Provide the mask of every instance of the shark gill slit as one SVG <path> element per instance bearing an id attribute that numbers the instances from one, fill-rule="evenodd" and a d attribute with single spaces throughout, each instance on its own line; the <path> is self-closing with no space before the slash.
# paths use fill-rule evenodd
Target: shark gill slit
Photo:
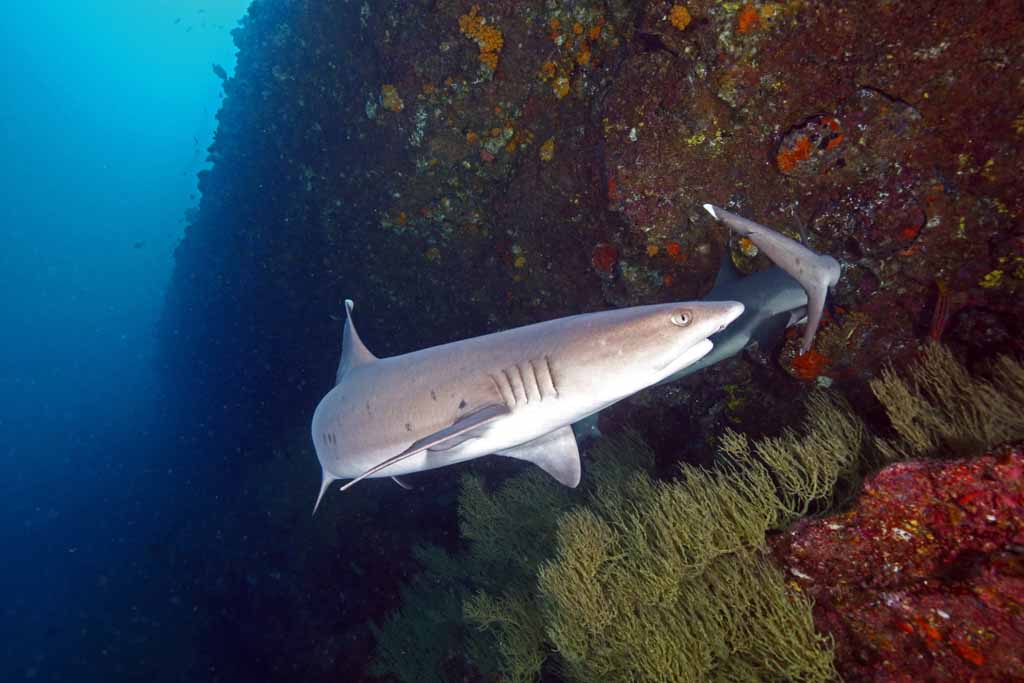
<path id="1" fill-rule="evenodd" d="M 512 406 L 516 406 L 520 403 L 519 398 L 520 398 L 513 380 L 514 374 L 507 368 L 502 369 L 502 375 L 506 382 L 510 393 L 512 397 Z"/>
<path id="2" fill-rule="evenodd" d="M 544 398 L 542 394 L 537 380 L 536 371 L 532 360 L 527 360 L 525 364 L 521 369 L 521 374 L 523 377 L 525 390 L 528 402 L 533 401 L 540 402 Z"/>
<path id="3" fill-rule="evenodd" d="M 537 360 L 528 360 L 521 364 L 505 368 L 489 376 L 504 403 L 511 409 L 538 402 L 559 397 L 556 379 L 548 356 L 544 356 Z"/>
<path id="4" fill-rule="evenodd" d="M 552 369 L 549 356 L 545 355 L 542 358 L 544 362 L 544 372 L 552 393 L 555 398 L 559 398 L 559 392 L 556 381 L 555 375 Z"/>
<path id="5" fill-rule="evenodd" d="M 513 409 L 515 406 L 515 400 L 510 387 L 507 383 L 507 377 L 506 378 L 503 371 L 500 376 L 493 374 L 489 375 L 504 403 L 509 409 Z M 501 379 L 506 380 L 504 383 Z"/>
<path id="6" fill-rule="evenodd" d="M 514 380 L 513 388 L 514 390 L 518 389 L 517 399 L 521 399 L 521 401 L 524 405 L 530 402 L 528 393 L 527 393 L 525 381 L 519 365 L 513 365 L 513 371 L 511 374 Z"/>

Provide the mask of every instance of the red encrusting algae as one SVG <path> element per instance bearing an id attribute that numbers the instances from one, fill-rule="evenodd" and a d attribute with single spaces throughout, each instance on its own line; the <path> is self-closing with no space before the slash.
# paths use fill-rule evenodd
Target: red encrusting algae
<path id="1" fill-rule="evenodd" d="M 756 7 L 751 3 L 747 3 L 741 8 L 737 18 L 737 29 L 739 33 L 744 34 L 748 33 L 758 26 L 760 18 L 759 13 Z"/>
<path id="2" fill-rule="evenodd" d="M 622 197 L 618 188 L 618 182 L 614 176 L 609 176 L 607 183 L 607 197 L 610 202 L 616 202 L 620 201 Z"/>
<path id="3" fill-rule="evenodd" d="M 796 356 L 790 363 L 791 368 L 794 376 L 803 381 L 812 381 L 816 379 L 826 370 L 830 363 L 827 357 L 812 348 L 804 354 Z"/>
<path id="4" fill-rule="evenodd" d="M 668 256 L 674 261 L 678 263 L 683 262 L 686 260 L 685 254 L 683 254 L 681 246 L 678 242 L 670 241 L 665 244 L 665 250 Z"/>
<path id="5" fill-rule="evenodd" d="M 837 667 L 846 681 L 1024 681 L 1024 632 L 1020 628 L 1021 607 L 1024 603 L 1024 568 L 1018 551 L 1024 542 L 1024 448 L 1019 443 L 971 460 L 934 460 L 897 463 L 869 478 L 852 510 L 824 519 L 804 519 L 769 543 L 785 569 L 789 582 L 807 594 L 813 601 L 816 628 L 835 637 Z"/>
<path id="6" fill-rule="evenodd" d="M 594 268 L 598 273 L 604 276 L 611 276 L 618 262 L 619 253 L 617 248 L 613 245 L 606 243 L 600 243 L 595 246 L 592 252 L 591 261 Z"/>
<path id="7" fill-rule="evenodd" d="M 776 162 L 780 171 L 785 172 L 789 172 L 793 170 L 799 162 L 806 160 L 810 157 L 812 150 L 812 146 L 807 136 L 801 135 L 796 138 L 794 145 L 790 148 L 786 149 L 780 149 L 776 157 Z"/>

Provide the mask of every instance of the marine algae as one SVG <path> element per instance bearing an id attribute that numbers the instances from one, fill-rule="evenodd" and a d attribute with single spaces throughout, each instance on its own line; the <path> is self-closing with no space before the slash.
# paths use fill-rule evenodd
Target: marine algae
<path id="1" fill-rule="evenodd" d="M 371 630 L 377 643 L 376 656 L 371 669 L 373 674 L 380 676 L 390 675 L 403 683 L 443 683 L 449 679 L 448 659 L 452 650 L 472 649 L 474 633 L 465 627 L 462 621 L 462 602 L 466 592 L 464 587 L 465 573 L 457 562 L 441 548 L 434 546 L 420 546 L 414 549 L 414 555 L 424 568 L 423 572 L 401 590 L 402 608 L 391 614 L 380 626 L 371 624 Z"/>
<path id="2" fill-rule="evenodd" d="M 503 680 L 515 683 L 527 683 L 537 680 L 548 653 L 543 615 L 535 604 L 535 599 L 529 592 L 522 589 L 509 589 L 497 598 L 481 591 L 468 598 L 463 605 L 464 614 L 467 620 L 485 630 L 490 630 L 496 638 L 496 647 L 501 656 L 499 667 L 503 675 Z"/>
<path id="3" fill-rule="evenodd" d="M 732 433 L 722 466 L 711 471 L 683 465 L 677 482 L 658 482 L 640 470 L 616 483 L 606 479 L 598 484 L 589 505 L 568 513 L 559 521 L 557 556 L 541 567 L 538 580 L 547 622 L 547 635 L 570 681 L 640 681 L 769 680 L 826 681 L 835 679 L 830 640 L 814 631 L 808 599 L 785 585 L 780 571 L 769 560 L 764 549 L 765 532 L 791 520 L 798 496 L 827 494 L 851 458 L 844 448 L 838 462 L 809 462 L 796 455 L 778 459 L 769 466 L 757 460 L 758 447 L 751 450 Z M 647 448 L 635 438 L 602 446 L 613 453 Z M 787 483 L 776 485 L 775 468 L 812 468 L 813 474 L 787 473 Z M 819 398 L 818 409 L 833 416 L 837 404 Z"/>
<path id="4" fill-rule="evenodd" d="M 404 608 L 378 630 L 378 671 L 389 671 L 402 681 L 443 679 L 455 669 L 510 681 L 535 681 L 551 673 L 570 681 L 826 681 L 836 679 L 831 638 L 814 631 L 809 598 L 785 580 L 766 550 L 765 534 L 833 505 L 838 492 L 880 453 L 889 460 L 928 455 L 956 443 L 966 450 L 1024 436 L 1024 367 L 1008 357 L 997 360 L 987 377 L 972 377 L 944 346 L 930 345 L 902 377 L 889 369 L 871 387 L 889 414 L 896 438 L 873 437 L 843 398 L 823 391 L 809 396 L 803 424 L 776 437 L 755 440 L 729 429 L 720 437 L 718 463 L 711 469 L 682 465 L 675 481 L 653 479 L 653 452 L 632 432 L 601 441 L 588 452 L 587 476 L 578 492 L 559 487 L 537 470 L 527 470 L 490 491 L 477 476 L 463 479 L 459 509 L 460 529 L 468 547 L 454 557 L 438 549 L 417 551 L 426 570 L 403 594 Z"/>
<path id="5" fill-rule="evenodd" d="M 723 439 L 720 465 L 711 471 L 684 465 L 676 482 L 658 482 L 649 475 L 654 453 L 633 433 L 600 443 L 591 452 L 584 502 L 561 516 L 557 524 L 554 558 L 538 564 L 536 589 L 479 590 L 464 606 L 467 618 L 494 633 L 505 680 L 537 680 L 547 656 L 568 681 L 731 680 L 752 678 L 821 681 L 835 678 L 829 640 L 814 632 L 808 600 L 785 585 L 781 574 L 764 553 L 765 532 L 785 525 L 808 509 L 813 500 L 828 497 L 836 480 L 852 466 L 862 445 L 863 427 L 840 399 L 821 393 L 811 399 L 802 433 L 788 432 L 775 441 L 750 444 L 744 436 L 728 431 Z M 481 489 L 473 489 L 469 506 L 460 508 L 464 523 L 477 518 L 474 529 L 494 528 L 494 507 L 480 499 Z M 544 535 L 532 528 L 529 564 L 535 562 Z M 536 498 L 539 487 L 518 499 Z M 489 541 L 488 554 L 500 546 Z M 536 483 L 555 488 L 543 478 Z"/>
<path id="6" fill-rule="evenodd" d="M 950 350 L 941 344 L 928 342 L 918 360 L 904 373 L 898 373 L 891 367 L 884 369 L 880 376 L 870 382 L 871 389 L 885 408 L 897 436 L 893 438 L 876 438 L 876 447 L 890 461 L 945 452 L 957 457 L 978 455 L 993 445 L 1024 438 L 1024 365 L 1005 355 L 996 360 L 986 377 L 973 376 L 955 358 Z"/>
<path id="7" fill-rule="evenodd" d="M 424 570 L 402 591 L 402 607 L 373 631 L 378 641 L 375 674 L 390 674 L 403 683 L 437 682 L 460 679 L 452 672 L 471 669 L 491 680 L 535 681 L 549 652 L 535 588 L 537 567 L 548 557 L 554 544 L 558 518 L 579 500 L 571 490 L 552 482 L 547 474 L 533 467 L 490 490 L 479 476 L 468 474 L 460 479 L 459 528 L 468 547 L 454 555 L 434 545 L 415 548 L 414 556 Z"/>

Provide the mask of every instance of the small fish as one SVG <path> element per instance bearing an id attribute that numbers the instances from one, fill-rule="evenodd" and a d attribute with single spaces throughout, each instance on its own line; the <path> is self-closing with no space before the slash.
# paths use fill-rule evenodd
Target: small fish
<path id="1" fill-rule="evenodd" d="M 133 243 L 133 248 L 136 249 L 141 249 L 144 245 L 145 247 L 145 241 L 137 241 Z"/>

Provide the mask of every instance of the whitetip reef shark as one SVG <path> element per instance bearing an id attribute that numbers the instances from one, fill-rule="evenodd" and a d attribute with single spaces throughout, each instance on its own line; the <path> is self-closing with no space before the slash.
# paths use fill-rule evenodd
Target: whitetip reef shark
<path id="1" fill-rule="evenodd" d="M 728 282 L 723 282 L 721 287 L 716 286 L 705 300 L 720 296 L 728 299 L 732 293 L 739 291 L 776 290 L 774 299 L 766 298 L 750 307 L 761 312 L 759 317 L 788 311 L 794 313 L 802 308 L 806 309 L 806 325 L 799 352 L 804 355 L 809 350 L 821 319 L 828 292 L 836 286 L 841 275 L 841 266 L 835 258 L 817 253 L 800 243 L 767 227 L 710 204 L 704 204 L 703 208 L 713 217 L 743 236 L 748 238 L 766 254 L 777 267 L 763 272 L 775 274 L 764 282 L 746 283 L 760 273 L 746 277 L 738 284 L 730 286 Z M 803 291 L 799 294 L 792 285 L 777 277 L 779 268 L 785 276 L 797 282 Z M 796 316 L 788 326 L 795 324 L 804 316 Z M 803 303 L 799 303 L 800 297 L 806 297 Z"/>
<path id="2" fill-rule="evenodd" d="M 459 341 L 378 360 L 362 343 L 352 320 L 353 302 L 347 300 L 342 352 L 334 387 L 318 404 L 312 420 L 312 438 L 322 470 L 322 483 L 313 514 L 333 481 L 349 478 L 342 491 L 367 477 L 397 477 L 495 454 L 531 461 L 566 486 L 576 487 L 581 477 L 579 450 L 570 425 L 658 382 L 699 360 L 714 347 L 709 337 L 723 330 L 743 313 L 743 304 L 734 301 L 673 303 L 632 307 L 566 317 Z"/>
<path id="3" fill-rule="evenodd" d="M 785 329 L 807 318 L 801 353 L 810 348 L 829 291 L 837 283 L 841 272 L 838 262 L 772 230 L 713 205 L 703 205 L 710 214 L 761 248 L 777 266 L 745 277 L 739 275 L 726 254 L 715 285 L 703 301 L 634 307 L 562 318 L 383 359 L 376 358 L 362 343 L 352 321 L 353 302 L 347 300 L 342 353 L 334 388 L 319 402 L 312 421 L 312 437 L 322 469 L 322 483 L 314 508 L 314 514 L 331 482 L 351 478 L 342 490 L 365 478 L 389 476 L 405 488 L 402 475 L 449 465 L 494 453 L 534 462 L 564 485 L 575 487 L 580 479 L 579 451 L 572 427 L 599 436 L 593 417 L 604 408 L 647 387 L 674 380 L 732 356 L 754 343 L 773 344 Z"/>
<path id="4" fill-rule="evenodd" d="M 830 256 L 816 253 L 800 243 L 770 229 L 714 205 L 705 204 L 703 208 L 714 218 L 748 239 L 765 252 L 776 265 L 743 277 L 733 265 L 728 249 L 724 252 L 720 269 L 712 289 L 701 301 L 738 301 L 744 305 L 744 311 L 739 318 L 722 331 L 712 336 L 713 349 L 697 361 L 665 378 L 659 384 L 670 383 L 732 357 L 755 344 L 764 349 L 772 348 L 781 338 L 786 329 L 806 320 L 807 324 L 801 343 L 801 353 L 806 353 L 815 335 L 827 294 L 838 282 L 841 271 L 840 264 Z M 581 442 L 601 436 L 597 413 L 573 425 L 577 437 Z"/>
<path id="5" fill-rule="evenodd" d="M 704 208 L 713 217 L 741 235 L 749 239 L 768 256 L 775 266 L 743 277 L 733 265 L 728 250 L 724 253 L 721 266 L 712 289 L 701 301 L 738 301 L 744 304 L 744 313 L 724 331 L 713 336 L 714 349 L 695 363 L 665 379 L 661 383 L 671 382 L 736 355 L 755 343 L 764 348 L 770 348 L 779 340 L 786 329 L 807 320 L 800 348 L 801 355 L 809 350 L 821 319 L 828 292 L 837 284 L 841 273 L 840 264 L 831 256 L 819 254 L 800 243 L 775 231 L 716 206 L 705 204 Z"/>

